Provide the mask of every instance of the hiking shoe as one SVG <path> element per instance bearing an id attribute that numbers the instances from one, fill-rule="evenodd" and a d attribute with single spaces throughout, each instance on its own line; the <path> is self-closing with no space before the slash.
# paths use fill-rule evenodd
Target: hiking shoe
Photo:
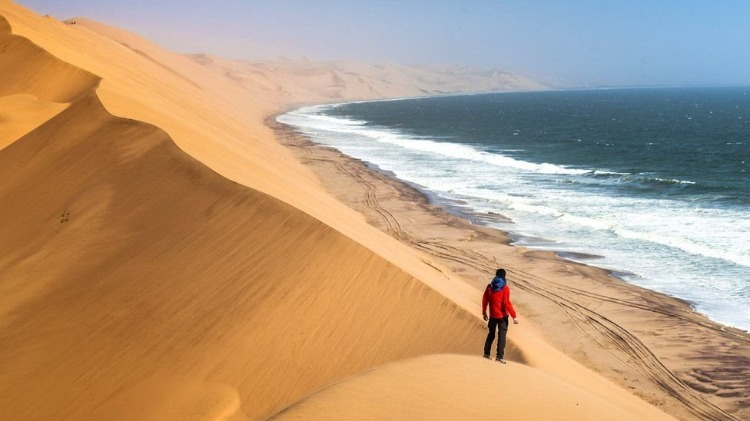
<path id="1" fill-rule="evenodd" d="M 506 364 L 506 360 L 505 362 L 504 359 L 500 358 L 496 358 L 496 361 L 503 364 Z"/>
<path id="2" fill-rule="evenodd" d="M 482 356 L 486 359 L 491 359 L 490 355 L 489 354 L 485 354 Z"/>

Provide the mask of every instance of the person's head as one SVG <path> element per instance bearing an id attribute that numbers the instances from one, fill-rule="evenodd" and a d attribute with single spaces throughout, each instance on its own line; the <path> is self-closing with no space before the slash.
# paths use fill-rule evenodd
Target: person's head
<path id="1" fill-rule="evenodd" d="M 496 274 L 496 276 L 501 278 L 505 278 L 506 274 L 506 273 L 505 269 L 499 268 L 501 269 L 497 269 Z"/>

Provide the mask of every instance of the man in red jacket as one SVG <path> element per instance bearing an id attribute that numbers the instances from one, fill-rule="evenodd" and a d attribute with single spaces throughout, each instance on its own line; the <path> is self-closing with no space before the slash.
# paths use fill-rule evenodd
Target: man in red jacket
<path id="1" fill-rule="evenodd" d="M 488 304 L 490 309 L 488 326 L 489 331 L 484 348 L 484 357 L 489 359 L 492 344 L 495 338 L 495 331 L 497 328 L 499 334 L 498 339 L 496 361 L 505 364 L 504 357 L 504 351 L 509 323 L 508 319 L 509 315 L 513 318 L 514 324 L 518 324 L 515 311 L 510 300 L 510 292 L 505 277 L 507 272 L 503 269 L 497 269 L 496 274 L 491 283 L 487 286 L 482 299 L 482 311 L 484 320 L 488 322 L 487 310 Z"/>

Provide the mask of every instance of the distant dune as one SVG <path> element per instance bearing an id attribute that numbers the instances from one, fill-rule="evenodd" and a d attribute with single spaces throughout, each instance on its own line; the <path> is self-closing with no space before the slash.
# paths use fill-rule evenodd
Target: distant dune
<path id="1" fill-rule="evenodd" d="M 409 67 L 392 64 L 373 64 L 341 61 L 331 62 L 320 62 L 297 59 L 280 59 L 271 61 L 255 62 L 231 61 L 205 55 L 193 55 L 196 62 L 222 73 L 246 87 L 274 92 L 293 102 L 308 101 L 365 99 L 446 94 L 462 92 L 486 92 L 543 89 L 544 85 L 523 77 L 506 72 L 481 70 L 457 66 L 431 66 Z"/>
<path id="2" fill-rule="evenodd" d="M 276 140 L 263 119 L 295 103 L 455 92 L 537 88 L 541 86 L 519 76 L 462 69 L 422 69 L 385 65 L 291 61 L 248 63 L 170 53 L 133 34 L 83 19 L 61 22 L 35 14 L 6 0 L 0 0 L 0 335 L 0 415 L 10 420 L 85 419 L 265 419 L 279 413 L 280 418 L 324 419 L 485 418 L 506 412 L 511 419 L 542 418 L 571 419 L 611 417 L 625 419 L 665 419 L 670 417 L 546 345 L 532 329 L 518 332 L 517 340 L 534 347 L 511 346 L 511 363 L 504 367 L 476 356 L 485 332 L 478 314 L 478 292 L 438 261 L 367 224 L 362 215 L 333 198 L 310 171 Z"/>

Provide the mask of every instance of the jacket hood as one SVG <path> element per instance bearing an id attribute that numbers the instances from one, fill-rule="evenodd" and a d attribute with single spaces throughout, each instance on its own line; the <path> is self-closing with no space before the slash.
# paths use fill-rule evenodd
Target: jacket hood
<path id="1" fill-rule="evenodd" d="M 491 289 L 494 291 L 498 291 L 502 289 L 506 284 L 506 280 L 504 278 L 498 277 L 494 277 L 490 284 Z"/>

